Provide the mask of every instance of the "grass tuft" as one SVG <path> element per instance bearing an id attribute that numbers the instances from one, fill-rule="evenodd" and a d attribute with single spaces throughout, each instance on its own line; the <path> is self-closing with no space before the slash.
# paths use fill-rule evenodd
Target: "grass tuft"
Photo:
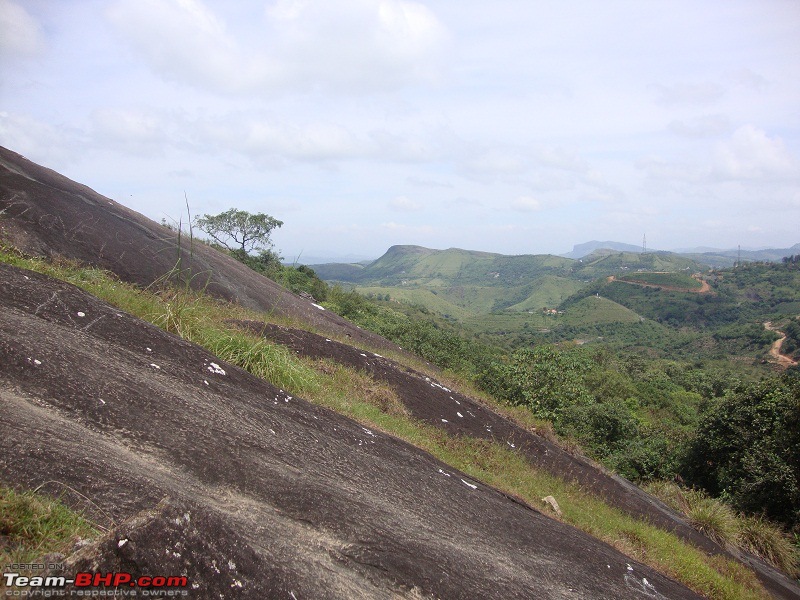
<path id="1" fill-rule="evenodd" d="M 673 482 L 656 480 L 644 486 L 645 491 L 658 498 L 688 518 L 692 525 L 722 545 L 730 544 L 761 558 L 773 566 L 796 578 L 800 575 L 800 558 L 798 550 L 787 533 L 779 526 L 760 517 L 736 514 L 731 508 L 718 500 L 711 498 L 703 491 L 683 488 Z"/>
<path id="2" fill-rule="evenodd" d="M 10 488 L 0 486 L 0 566 L 15 563 L 35 563 L 45 554 L 57 552 L 66 553 L 78 538 L 96 536 L 99 532 L 91 523 L 59 501 L 30 491 L 17 492 Z"/>

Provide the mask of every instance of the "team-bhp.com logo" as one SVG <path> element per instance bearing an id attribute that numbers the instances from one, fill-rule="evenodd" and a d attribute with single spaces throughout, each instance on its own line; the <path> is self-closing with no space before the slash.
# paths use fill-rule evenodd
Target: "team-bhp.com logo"
<path id="1" fill-rule="evenodd" d="M 71 596 L 94 597 L 168 597 L 187 596 L 188 579 L 184 576 L 143 576 L 135 577 L 127 572 L 112 572 L 104 573 L 80 572 L 71 577 L 52 575 L 35 575 L 30 572 L 19 572 L 39 567 L 43 569 L 45 565 L 19 564 L 6 565 L 8 572 L 3 572 L 3 581 L 6 597 L 48 597 Z"/>

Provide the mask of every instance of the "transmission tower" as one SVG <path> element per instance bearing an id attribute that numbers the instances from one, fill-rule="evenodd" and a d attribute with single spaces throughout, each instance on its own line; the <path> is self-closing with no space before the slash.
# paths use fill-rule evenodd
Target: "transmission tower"
<path id="1" fill-rule="evenodd" d="M 642 248 L 642 252 L 643 254 L 646 253 L 647 249 L 646 242 L 646 234 L 644 234 L 643 237 Z"/>

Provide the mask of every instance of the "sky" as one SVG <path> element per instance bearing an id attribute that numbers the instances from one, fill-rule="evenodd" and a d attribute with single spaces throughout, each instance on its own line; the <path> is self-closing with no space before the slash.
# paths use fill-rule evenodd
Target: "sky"
<path id="1" fill-rule="evenodd" d="M 216 214 L 231 208 L 272 215 L 285 224 L 273 234 L 274 247 L 288 260 L 377 258 L 395 243 L 511 254 L 563 253 L 588 240 L 611 240 L 639 245 L 646 235 L 648 249 L 788 247 L 800 241 L 800 2 L 793 0 L 551 0 L 429 0 L 0 0 L 0 143 L 155 220 L 187 221 L 186 198 L 192 215 Z"/>

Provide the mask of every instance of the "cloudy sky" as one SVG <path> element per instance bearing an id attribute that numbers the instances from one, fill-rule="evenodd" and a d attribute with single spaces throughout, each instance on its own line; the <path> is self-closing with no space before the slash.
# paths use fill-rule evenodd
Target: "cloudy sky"
<path id="1" fill-rule="evenodd" d="M 0 0 L 0 143 L 156 220 L 181 218 L 186 193 L 193 213 L 217 213 L 232 207 L 271 214 L 285 223 L 273 238 L 284 257 L 378 257 L 392 244 L 417 244 L 435 248 L 457 247 L 513 254 L 569 252 L 574 244 L 594 239 L 640 244 L 646 233 L 648 248 L 789 246 L 800 241 L 800 2 L 773 0 L 551 0 L 236 0 Z"/>

